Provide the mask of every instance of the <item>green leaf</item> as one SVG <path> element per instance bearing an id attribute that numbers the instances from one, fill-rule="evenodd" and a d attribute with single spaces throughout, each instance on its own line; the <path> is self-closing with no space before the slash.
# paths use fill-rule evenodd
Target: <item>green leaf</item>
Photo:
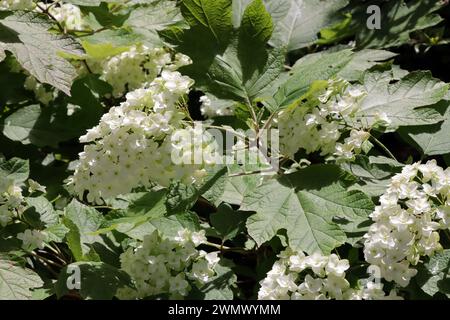
<path id="1" fill-rule="evenodd" d="M 222 41 L 218 43 L 216 38 L 204 27 L 200 27 L 198 21 L 202 20 L 201 16 L 193 22 L 191 15 L 182 9 L 183 14 L 191 25 L 191 29 L 185 30 L 173 28 L 165 32 L 166 39 L 177 46 L 177 50 L 190 56 L 194 64 L 185 68 L 182 72 L 195 79 L 197 88 L 210 93 L 220 99 L 235 100 L 247 104 L 253 102 L 265 89 L 270 88 L 280 75 L 284 68 L 285 53 L 283 48 L 267 49 L 266 44 L 261 41 L 268 37 L 270 18 L 259 2 L 254 2 L 244 13 L 242 27 L 231 37 L 221 37 Z M 214 7 L 229 1 L 198 1 L 186 1 L 182 3 L 199 3 Z M 232 28 L 231 15 L 231 8 L 227 8 L 230 12 L 226 16 L 228 28 Z"/>
<path id="2" fill-rule="evenodd" d="M 351 13 L 346 13 L 345 18 L 341 21 L 334 24 L 329 27 L 323 28 L 320 32 L 320 37 L 317 42 L 317 44 L 322 45 L 328 45 L 339 42 L 353 35 L 353 31 L 351 27 L 352 17 Z"/>
<path id="3" fill-rule="evenodd" d="M 223 241 L 225 241 L 233 238 L 245 229 L 245 222 L 248 217 L 248 213 L 238 211 L 234 211 L 230 205 L 226 204 L 222 204 L 217 208 L 217 212 L 210 215 L 211 224 L 219 234 L 222 238 Z"/>
<path id="4" fill-rule="evenodd" d="M 64 238 L 70 230 L 63 224 L 60 223 L 52 225 L 44 230 L 47 233 L 49 241 L 59 242 L 63 242 Z"/>
<path id="5" fill-rule="evenodd" d="M 190 26 L 205 28 L 210 32 L 218 43 L 227 43 L 233 29 L 232 20 L 232 0 L 183 0 L 181 4 L 181 10 L 184 17 Z"/>
<path id="6" fill-rule="evenodd" d="M 384 50 L 368 49 L 363 49 L 355 52 L 352 58 L 347 65 L 342 68 L 337 74 L 338 77 L 341 77 L 349 81 L 359 80 L 362 75 L 363 71 L 371 68 L 384 61 L 394 58 L 398 54 L 388 51 Z"/>
<path id="7" fill-rule="evenodd" d="M 241 0 L 237 1 L 232 1 L 232 20 L 234 28 L 239 28 L 241 24 L 242 18 L 243 15 L 245 10 L 249 3 L 250 3 L 254 0 Z"/>
<path id="8" fill-rule="evenodd" d="M 169 187 L 166 202 L 167 211 L 171 214 L 175 214 L 184 212 L 190 209 L 194 205 L 197 200 L 199 195 L 198 190 L 195 186 L 191 185 L 186 185 L 178 181 L 174 181 Z"/>
<path id="9" fill-rule="evenodd" d="M 4 179 L 11 180 L 17 182 L 23 182 L 28 179 L 30 169 L 29 164 L 29 160 L 25 160 L 18 158 L 12 158 L 7 161 L 4 159 L 0 158 L 0 179 Z"/>
<path id="10" fill-rule="evenodd" d="M 104 217 L 98 211 L 93 208 L 83 204 L 74 199 L 65 209 L 65 215 L 64 224 L 70 229 L 68 236 L 69 245 L 77 260 L 84 260 L 91 251 L 91 244 L 103 242 L 100 236 L 95 233 L 103 223 Z M 81 251 L 79 250 L 81 245 Z"/>
<path id="11" fill-rule="evenodd" d="M 107 220 L 103 222 L 102 226 L 94 234 L 104 234 L 114 230 L 118 231 L 133 238 L 142 240 L 145 235 L 150 233 L 157 229 L 168 236 L 175 236 L 180 228 L 187 227 L 194 230 L 198 228 L 198 217 L 193 213 L 185 212 L 191 207 L 198 197 L 199 191 L 194 187 L 192 197 L 180 194 L 181 190 L 176 187 L 187 188 L 184 184 L 174 184 L 168 192 L 166 189 L 144 193 L 130 194 L 119 198 L 109 203 L 120 209 L 113 211 L 106 216 Z"/>
<path id="12" fill-rule="evenodd" d="M 272 111 L 289 105 L 306 93 L 313 82 L 319 80 L 327 80 L 335 76 L 344 78 L 350 81 L 356 80 L 362 75 L 364 70 L 377 64 L 381 61 L 391 58 L 395 54 L 385 51 L 375 50 L 355 52 L 349 49 L 335 51 L 327 51 L 306 55 L 297 61 L 290 72 L 290 76 L 285 82 L 281 84 L 270 103 L 270 107 Z"/>
<path id="13" fill-rule="evenodd" d="M 332 219 L 339 218 L 350 220 L 357 216 L 366 216 L 373 210 L 373 204 L 368 197 L 359 191 L 348 191 L 340 184 L 339 180 L 343 173 L 336 166 L 322 165 L 316 165 L 290 175 L 283 176 L 276 180 L 270 180 L 243 197 L 244 201 L 240 210 L 253 211 L 257 212 L 247 220 L 248 231 L 252 238 L 260 245 L 275 236 L 279 230 L 286 229 L 290 244 L 293 248 L 311 253 L 318 251 L 327 254 L 333 249 L 346 241 L 346 236 L 344 232 Z"/>
<path id="14" fill-rule="evenodd" d="M 208 91 L 220 98 L 227 99 L 232 99 L 246 103 L 253 102 L 265 89 L 270 87 L 276 80 L 283 70 L 284 64 L 284 53 L 283 49 L 272 49 L 265 52 L 256 50 L 252 52 L 246 48 L 244 43 L 240 48 L 238 43 L 234 43 L 221 55 L 216 56 L 205 77 L 203 75 L 202 79 L 211 79 L 207 82 L 204 80 L 199 79 L 199 87 Z"/>
<path id="15" fill-rule="evenodd" d="M 276 14 L 281 18 L 275 20 L 275 28 L 271 43 L 275 46 L 287 46 L 288 51 L 296 50 L 313 44 L 317 39 L 317 35 L 320 30 L 332 24 L 336 21 L 336 13 L 349 2 L 346 0 L 336 0 L 332 1 L 314 0 L 265 0 L 271 14 L 270 9 L 277 9 Z M 279 12 L 281 7 L 283 11 Z"/>
<path id="16" fill-rule="evenodd" d="M 435 108 L 441 110 L 446 110 L 444 116 L 444 120 L 441 124 L 437 124 L 424 126 L 415 126 L 400 128 L 400 134 L 408 140 L 412 140 L 412 142 L 418 146 L 424 155 L 441 155 L 450 153 L 450 141 L 449 137 L 450 133 L 450 107 L 449 109 L 450 102 L 442 100 Z"/>
<path id="17" fill-rule="evenodd" d="M 31 198 L 31 197 L 26 198 L 26 202 L 30 208 L 27 210 L 33 209 L 38 214 L 40 222 L 41 222 L 46 226 L 51 226 L 57 224 L 59 219 L 58 215 L 55 211 L 51 203 L 44 197 L 40 195 L 40 197 Z"/>
<path id="18" fill-rule="evenodd" d="M 120 209 L 107 215 L 107 220 L 102 224 L 101 228 L 97 230 L 96 234 L 103 234 L 112 230 L 116 230 L 126 234 L 135 228 L 140 228 L 140 226 L 145 224 L 149 221 L 155 219 L 165 216 L 167 212 L 166 203 L 167 197 L 166 199 L 167 191 L 165 190 L 159 190 L 150 192 L 131 194 L 124 197 L 120 200 L 113 201 L 113 204 L 119 205 Z"/>
<path id="19" fill-rule="evenodd" d="M 11 67 L 15 62 L 13 58 L 9 58 L 4 62 L 0 64 L 0 86 L 2 89 L 0 92 L 0 105 L 9 105 L 19 103 L 23 103 L 29 99 L 29 91 L 25 90 L 24 83 L 26 80 L 26 75 L 22 73 L 17 73 L 10 71 Z M 2 113 L 0 110 L 0 114 Z M 1 49 L 0 54 L 1 56 Z"/>
<path id="20" fill-rule="evenodd" d="M 111 230 L 116 230 L 134 239 L 140 240 L 142 241 L 146 235 L 150 234 L 154 231 L 157 230 L 167 237 L 175 237 L 180 229 L 186 228 L 192 230 L 198 230 L 200 227 L 198 217 L 195 213 L 190 212 L 186 212 L 158 218 L 150 219 L 143 217 L 129 217 L 123 219 L 119 218 L 111 221 L 111 227 L 99 230 L 97 233 L 103 233 L 108 232 Z"/>
<path id="21" fill-rule="evenodd" d="M 95 59 L 102 59 L 119 54 L 125 51 L 134 44 L 143 40 L 142 36 L 123 28 L 119 28 L 121 29 L 105 30 L 82 38 L 81 42 L 86 52 L 86 55 Z"/>
<path id="22" fill-rule="evenodd" d="M 31 143 L 31 132 L 33 131 L 34 125 L 37 121 L 41 113 L 41 109 L 39 105 L 32 105 L 20 109 L 13 114 L 6 118 L 3 127 L 3 134 L 10 139 L 14 141 L 20 141 L 24 144 L 28 144 Z"/>
<path id="23" fill-rule="evenodd" d="M 72 279 L 68 278 L 76 273 L 67 272 L 77 268 L 78 268 L 80 277 L 80 286 L 79 293 L 83 299 L 104 300 L 109 300 L 113 298 L 119 288 L 131 286 L 131 279 L 125 272 L 103 262 L 77 262 L 65 267 L 61 272 L 55 285 L 55 289 L 58 299 L 69 293 L 67 282 L 72 283 Z"/>
<path id="24" fill-rule="evenodd" d="M 4 260 L 0 259 L 0 300 L 31 300 L 32 296 L 32 289 L 37 288 L 43 285 L 43 282 L 39 276 L 33 271 L 29 269 L 17 266 L 13 261 Z"/>
<path id="25" fill-rule="evenodd" d="M 342 165 L 343 168 L 357 178 L 357 182 L 348 189 L 353 190 L 361 190 L 366 194 L 373 197 L 381 196 L 386 190 L 391 181 L 390 180 L 393 175 L 401 170 L 402 166 L 395 166 L 389 163 L 373 163 L 375 157 L 369 157 L 358 155 L 353 163 L 347 163 Z"/>
<path id="26" fill-rule="evenodd" d="M 97 6 L 92 6 L 82 7 L 81 10 L 85 15 L 90 14 L 101 26 L 106 27 L 121 27 L 125 21 L 129 16 L 128 11 L 123 14 L 116 14 L 110 10 L 107 4 L 104 2 Z"/>
<path id="27" fill-rule="evenodd" d="M 85 260 L 82 246 L 81 241 L 81 237 L 80 232 L 78 228 L 71 220 L 67 218 L 62 218 L 65 227 L 69 229 L 66 235 L 66 242 L 76 261 L 81 261 Z"/>
<path id="28" fill-rule="evenodd" d="M 97 240 L 97 236 L 96 236 L 91 233 L 95 232 L 104 220 L 102 214 L 95 209 L 91 207 L 85 205 L 74 199 L 65 209 L 65 217 L 73 222 L 77 226 L 80 231 L 81 239 L 82 243 L 92 243 Z"/>
<path id="29" fill-rule="evenodd" d="M 39 14 L 32 12 L 17 12 L 8 16 L 0 21 L 0 31 L 4 31 L 5 27 L 16 35 L 13 41 L 3 36 L 4 32 L 0 34 L 0 52 L 6 50 L 12 52 L 22 66 L 42 83 L 47 83 L 69 95 L 72 82 L 77 75 L 75 68 L 67 61 L 61 57 L 61 53 L 77 55 L 82 54 L 82 51 L 75 39 L 69 36 L 62 36 L 51 33 L 47 31 L 52 25 L 50 22 L 42 18 Z"/>
<path id="30" fill-rule="evenodd" d="M 180 10 L 175 1 L 159 1 L 152 4 L 134 9 L 125 23 L 126 26 L 130 26 L 135 33 L 143 36 L 145 44 L 155 46 L 159 46 L 163 45 L 163 41 L 159 37 L 158 32 L 183 20 Z"/>
<path id="31" fill-rule="evenodd" d="M 166 203 L 167 210 L 169 214 L 174 214 L 186 212 L 194 206 L 200 196 L 206 193 L 223 177 L 226 172 L 226 168 L 219 165 L 209 169 L 205 178 L 202 184 L 197 186 L 191 185 L 186 185 L 178 181 L 173 182 L 169 187 Z"/>
<path id="32" fill-rule="evenodd" d="M 361 109 L 357 115 L 364 117 L 368 125 L 374 124 L 376 114 L 384 112 L 392 122 L 390 127 L 395 128 L 399 126 L 418 125 L 437 123 L 443 120 L 441 115 L 432 105 L 443 99 L 448 90 L 449 85 L 432 77 L 430 72 L 424 71 L 415 71 L 405 76 L 397 82 L 391 84 L 392 76 L 391 72 L 367 72 L 364 78 L 364 87 L 368 94 L 362 102 Z M 425 108 L 418 107 L 432 106 Z"/>
<path id="33" fill-rule="evenodd" d="M 165 189 L 146 193 L 145 192 L 142 196 L 135 199 L 131 200 L 126 211 L 126 216 L 145 216 L 149 218 L 155 218 L 160 217 L 166 214 L 166 208 L 165 203 L 167 191 Z"/>
<path id="34" fill-rule="evenodd" d="M 424 292 L 431 296 L 433 296 L 439 292 L 440 292 L 446 295 L 450 298 L 450 283 L 449 279 L 450 275 L 449 268 L 450 270 L 450 250 L 447 249 L 442 252 L 435 255 L 429 258 L 429 260 L 422 265 L 420 265 L 418 269 L 418 273 L 415 279 L 416 282 Z"/>
<path id="35" fill-rule="evenodd" d="M 32 105 L 21 108 L 4 120 L 3 129 L 3 134 L 10 139 L 14 141 L 19 141 L 24 144 L 32 144 L 38 146 L 50 146 L 57 147 L 60 142 L 69 140 L 78 137 L 86 132 L 86 130 L 96 125 L 103 113 L 103 107 L 99 101 L 99 97 L 106 93 L 110 92 L 110 86 L 97 78 L 93 75 L 89 75 L 74 82 L 72 88 L 72 97 L 68 99 L 67 103 L 60 105 L 49 106 L 44 108 L 38 105 Z M 73 113 L 69 112 L 69 108 L 72 108 Z"/>
<path id="36" fill-rule="evenodd" d="M 75 118 L 72 118 L 72 125 L 77 127 L 76 128 L 81 132 L 97 123 L 103 112 L 103 107 L 99 99 L 112 92 L 112 87 L 106 82 L 99 79 L 95 74 L 89 74 L 76 80 L 73 84 L 71 89 L 72 97 L 68 99 L 70 103 L 81 107 L 81 110 L 76 110 L 74 113 Z M 82 116 L 85 124 L 78 124 L 79 120 Z"/>
<path id="37" fill-rule="evenodd" d="M 214 268 L 217 274 L 213 277 L 196 292 L 192 292 L 189 297 L 191 299 L 214 300 L 232 300 L 234 296 L 231 287 L 237 282 L 237 278 L 230 266 L 229 266 L 224 262 L 229 262 L 221 258 L 221 262 Z"/>
<path id="38" fill-rule="evenodd" d="M 233 172 L 233 170 L 239 169 L 239 165 L 230 165 L 231 171 L 225 174 L 218 179 L 216 181 L 208 191 L 203 194 L 206 199 L 215 205 L 218 206 L 220 203 L 225 202 L 230 204 L 241 205 L 245 193 L 250 191 L 254 189 L 259 183 L 260 179 L 257 175 L 252 175 L 230 176 L 229 174 Z"/>
<path id="39" fill-rule="evenodd" d="M 380 19 L 381 23 L 381 29 L 377 29 L 367 28 L 366 23 L 368 16 L 366 12 L 368 6 L 364 5 L 360 7 L 360 11 L 356 13 L 354 19 L 358 24 L 351 29 L 356 30 L 356 43 L 359 48 L 384 48 L 401 45 L 410 42 L 410 34 L 415 31 L 424 29 L 435 25 L 443 20 L 436 12 L 444 5 L 444 1 L 426 0 L 413 0 L 406 3 L 402 0 L 386 1 L 380 8 L 381 15 Z"/>
<path id="40" fill-rule="evenodd" d="M 262 0 L 253 0 L 247 7 L 244 12 L 242 19 L 241 26 L 240 30 L 244 37 L 252 41 L 255 41 L 261 43 L 266 43 L 270 38 L 272 34 L 273 30 L 273 26 L 272 19 L 270 15 L 265 8 Z"/>

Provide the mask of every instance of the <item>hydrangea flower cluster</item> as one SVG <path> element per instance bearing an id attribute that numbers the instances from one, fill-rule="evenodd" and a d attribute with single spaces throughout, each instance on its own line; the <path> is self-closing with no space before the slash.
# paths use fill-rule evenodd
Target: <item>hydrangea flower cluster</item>
<path id="1" fill-rule="evenodd" d="M 29 90 L 34 92 L 36 99 L 44 105 L 48 105 L 54 98 L 54 91 L 52 90 L 47 90 L 44 84 L 38 82 L 36 78 L 29 74 L 25 81 L 24 85 L 25 89 Z"/>
<path id="2" fill-rule="evenodd" d="M 88 27 L 84 20 L 80 9 L 78 6 L 68 3 L 61 3 L 57 4 L 51 3 L 47 4 L 40 2 L 42 3 L 38 3 L 37 9 L 40 13 L 44 9 L 48 8 L 48 12 L 61 24 L 61 26 L 67 30 L 75 31 L 82 30 L 86 29 Z"/>
<path id="3" fill-rule="evenodd" d="M 187 296 L 193 286 L 201 287 L 216 275 L 215 267 L 220 260 L 217 252 L 208 253 L 195 248 L 206 241 L 205 231 L 193 232 L 185 229 L 178 231 L 178 236 L 171 238 L 162 237 L 157 230 L 146 236 L 141 244 L 136 248 L 130 248 L 121 255 L 121 261 L 122 269 L 130 275 L 136 288 L 125 288 L 119 289 L 117 296 L 122 299 L 134 299 L 167 294 L 173 299 L 180 299 Z"/>
<path id="4" fill-rule="evenodd" d="M 189 57 L 182 54 L 176 54 L 173 58 L 171 53 L 162 48 L 149 48 L 143 45 L 137 45 L 132 47 L 127 51 L 121 53 L 110 58 L 106 61 L 101 63 L 103 72 L 102 78 L 113 87 L 113 95 L 118 98 L 127 92 L 140 88 L 144 83 L 152 81 L 163 70 L 174 71 L 181 67 L 192 63 Z"/>
<path id="5" fill-rule="evenodd" d="M 258 300 L 315 300 L 338 299 L 382 299 L 386 298 L 381 285 L 367 280 L 360 288 L 356 289 L 351 288 L 349 282 L 345 279 L 346 274 L 345 272 L 350 266 L 348 260 L 339 258 L 335 253 L 328 256 L 317 253 L 307 256 L 302 252 L 297 252 L 288 247 L 287 249 L 279 254 L 279 260 L 275 262 L 271 270 L 268 272 L 267 277 L 260 282 L 261 286 L 258 295 Z M 388 298 L 396 298 L 395 292 L 392 292 Z"/>
<path id="6" fill-rule="evenodd" d="M 360 108 L 360 104 L 366 93 L 362 87 L 358 85 L 350 85 L 347 81 L 340 79 L 333 79 L 328 81 L 328 85 L 326 89 L 317 92 L 306 105 L 296 105 L 280 112 L 276 120 L 280 133 L 280 149 L 282 154 L 288 157 L 292 158 L 297 151 L 304 149 L 307 154 L 320 151 L 320 155 L 334 155 L 339 158 L 349 159 L 353 158 L 353 154 L 359 151 L 363 142 L 366 141 L 369 136 L 367 132 L 355 129 L 351 131 L 350 137 L 345 140 L 343 144 L 338 142 L 344 132 L 348 132 L 348 127 L 343 120 L 351 118 Z"/>
<path id="7" fill-rule="evenodd" d="M 35 5 L 33 1 L 34 0 L 0 0 L 0 10 L 31 10 L 33 9 Z"/>
<path id="8" fill-rule="evenodd" d="M 81 197 L 88 190 L 87 201 L 100 203 L 104 199 L 129 192 L 137 186 L 149 186 L 153 183 L 157 183 L 163 186 L 167 186 L 174 180 L 179 180 L 187 184 L 198 183 L 206 173 L 206 167 L 212 165 L 212 161 L 202 161 L 196 162 L 190 161 L 177 163 L 172 156 L 176 155 L 185 160 L 193 155 L 192 149 L 199 149 L 201 153 L 206 154 L 211 150 L 208 145 L 212 140 L 206 133 L 196 132 L 195 128 L 183 126 L 182 118 L 186 115 L 178 108 L 179 100 L 188 93 L 193 82 L 189 77 L 183 76 L 177 71 L 162 70 L 161 75 L 145 86 L 126 95 L 127 100 L 119 106 L 111 108 L 109 112 L 102 117 L 99 125 L 89 130 L 86 135 L 81 137 L 80 141 L 87 144 L 80 156 L 80 161 L 70 182 L 74 187 L 74 191 Z M 200 135 L 204 143 L 188 138 Z"/>
<path id="9" fill-rule="evenodd" d="M 364 252 L 366 261 L 380 268 L 381 277 L 389 281 L 393 281 L 401 286 L 407 286 L 411 279 L 418 271 L 410 266 L 417 265 L 421 256 L 430 256 L 442 249 L 438 229 L 448 229 L 450 225 L 450 169 L 445 170 L 438 166 L 434 159 L 424 164 L 416 163 L 404 167 L 401 173 L 394 176 L 385 194 L 380 197 L 380 204 L 370 216 L 374 222 L 365 236 L 365 243 Z"/>

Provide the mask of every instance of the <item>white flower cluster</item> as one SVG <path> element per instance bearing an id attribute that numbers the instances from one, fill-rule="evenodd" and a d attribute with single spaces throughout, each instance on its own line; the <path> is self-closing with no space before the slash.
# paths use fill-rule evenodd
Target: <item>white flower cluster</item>
<path id="1" fill-rule="evenodd" d="M 345 272 L 349 267 L 349 262 L 345 259 L 339 259 L 338 255 L 332 254 L 328 256 L 317 253 L 307 256 L 302 252 L 296 252 L 289 248 L 279 254 L 279 260 L 275 262 L 270 272 L 268 272 L 267 277 L 260 282 L 261 286 L 258 295 L 258 300 L 302 300 L 349 299 L 382 299 L 386 298 L 381 285 L 366 280 L 366 284 L 359 289 L 354 289 L 350 287 L 350 283 L 345 279 Z M 391 295 L 387 298 L 396 298 L 395 292 L 391 292 Z"/>
<path id="2" fill-rule="evenodd" d="M 87 189 L 87 201 L 100 203 L 104 199 L 129 192 L 137 186 L 149 186 L 153 183 L 157 183 L 163 186 L 167 186 L 174 180 L 178 180 L 188 184 L 198 183 L 206 174 L 206 167 L 211 165 L 213 161 L 187 162 L 177 163 L 173 157 L 175 153 L 183 159 L 192 157 L 194 149 L 204 154 L 209 154 L 211 138 L 205 134 L 201 135 L 207 143 L 200 142 L 190 139 L 179 139 L 182 137 L 199 135 L 195 128 L 183 126 L 182 120 L 185 115 L 178 107 L 179 99 L 187 94 L 193 82 L 189 77 L 183 76 L 178 72 L 165 70 L 155 80 L 141 88 L 127 94 L 127 100 L 119 106 L 111 108 L 109 112 L 102 117 L 99 125 L 89 130 L 86 135 L 81 137 L 80 142 L 89 143 L 80 155 L 80 159 L 71 181 L 77 194 L 81 197 Z"/>
<path id="3" fill-rule="evenodd" d="M 130 275 L 135 285 L 135 289 L 129 288 L 119 289 L 117 295 L 120 299 L 134 299 L 167 294 L 173 299 L 179 299 L 187 296 L 193 286 L 201 287 L 216 275 L 215 268 L 219 261 L 218 252 L 207 253 L 195 248 L 206 241 L 205 232 L 192 232 L 184 228 L 178 232 L 178 236 L 173 238 L 163 238 L 157 230 L 146 236 L 138 248 L 130 248 L 121 255 L 122 269 Z"/>
<path id="4" fill-rule="evenodd" d="M 280 112 L 277 121 L 280 132 L 280 149 L 282 154 L 292 158 L 297 151 L 303 149 L 308 153 L 319 151 L 321 155 L 334 155 L 340 158 L 349 159 L 353 158 L 353 154 L 359 150 L 362 144 L 369 136 L 367 132 L 360 130 L 352 130 L 349 137 L 343 143 L 337 143 L 343 133 L 348 131 L 348 127 L 343 120 L 350 118 L 360 109 L 360 103 L 365 95 L 364 89 L 358 85 L 350 85 L 347 81 L 340 79 L 335 80 L 329 80 L 327 88 L 314 96 L 304 105 L 296 105 Z"/>
<path id="5" fill-rule="evenodd" d="M 192 63 L 189 57 L 177 53 L 173 59 L 172 54 L 165 49 L 159 48 L 149 48 L 143 45 L 137 45 L 132 47 L 128 50 L 112 57 L 103 63 L 103 73 L 102 78 L 113 87 L 113 95 L 118 98 L 127 92 L 140 88 L 144 83 L 152 81 L 163 70 L 174 71 L 181 67 Z"/>
<path id="6" fill-rule="evenodd" d="M 47 240 L 47 235 L 45 232 L 38 230 L 32 230 L 28 229 L 23 232 L 24 233 L 19 233 L 17 236 L 18 239 L 22 240 L 22 247 L 23 249 L 31 251 L 37 248 L 43 249 L 45 245 L 45 241 Z"/>
<path id="7" fill-rule="evenodd" d="M 450 225 L 450 169 L 443 170 L 432 160 L 424 164 L 416 163 L 404 167 L 401 173 L 394 176 L 385 194 L 380 197 L 380 204 L 370 216 L 374 222 L 365 236 L 365 243 L 364 252 L 366 261 L 380 268 L 381 277 L 389 281 L 393 281 L 401 286 L 407 286 L 411 279 L 418 271 L 410 266 L 417 264 L 421 256 L 430 256 L 442 249 L 439 239 L 438 229 L 448 229 Z"/>
<path id="8" fill-rule="evenodd" d="M 15 215 L 16 210 L 23 201 L 24 197 L 23 197 L 21 188 L 15 184 L 13 180 L 7 179 L 0 179 L 0 226 L 4 227 L 12 221 Z"/>
<path id="9" fill-rule="evenodd" d="M 88 27 L 83 18 L 80 8 L 78 6 L 68 3 L 61 3 L 57 4 L 51 3 L 47 4 L 42 2 L 39 2 L 37 8 L 37 12 L 42 12 L 42 9 L 48 9 L 48 11 L 61 25 L 65 30 L 69 30 L 73 31 L 82 30 L 86 29 Z"/>
<path id="10" fill-rule="evenodd" d="M 4 227 L 12 222 L 14 218 L 18 216 L 18 214 L 21 210 L 20 208 L 24 201 L 24 197 L 22 194 L 22 188 L 15 184 L 13 180 L 0 178 L 0 227 Z M 33 250 L 37 248 L 44 248 L 44 242 L 47 238 L 47 233 L 37 230 L 30 230 L 28 229 L 23 232 L 16 235 L 18 239 L 22 240 L 22 247 L 26 250 Z M 28 182 L 29 188 L 29 192 L 32 193 L 37 191 L 41 192 L 45 192 L 45 187 L 33 180 L 29 179 Z"/>
<path id="11" fill-rule="evenodd" d="M 33 0 L 0 0 L 0 11 L 3 10 L 30 10 L 34 9 L 35 4 L 34 4 Z"/>
<path id="12" fill-rule="evenodd" d="M 34 92 L 36 99 L 44 105 L 48 105 L 54 98 L 54 91 L 52 90 L 47 90 L 45 86 L 41 83 L 37 81 L 37 80 L 34 76 L 30 75 L 28 75 L 25 81 L 24 85 L 25 89 L 29 90 Z"/>
<path id="13" fill-rule="evenodd" d="M 348 160 L 352 160 L 354 157 L 356 152 L 362 148 L 362 144 L 370 138 L 370 133 L 364 130 L 360 130 L 352 129 L 349 137 L 345 138 L 344 143 L 336 143 L 334 155 L 338 157 L 338 159 Z"/>

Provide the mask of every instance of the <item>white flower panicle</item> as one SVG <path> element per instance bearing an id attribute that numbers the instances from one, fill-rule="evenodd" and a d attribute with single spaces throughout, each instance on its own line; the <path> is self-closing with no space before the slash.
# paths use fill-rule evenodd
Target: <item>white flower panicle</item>
<path id="1" fill-rule="evenodd" d="M 80 9 L 78 6 L 68 3 L 60 3 L 56 4 L 52 3 L 45 4 L 47 3 L 40 2 L 37 6 L 37 11 L 42 13 L 42 9 L 48 10 L 48 11 L 59 23 L 64 29 L 74 31 L 84 30 L 89 27 L 84 20 Z"/>
<path id="2" fill-rule="evenodd" d="M 0 0 L 0 11 L 5 10 L 30 10 L 34 9 L 35 5 L 33 1 L 34 0 Z"/>
<path id="3" fill-rule="evenodd" d="M 411 279 L 418 271 L 412 267 L 418 263 L 421 256 L 430 256 L 442 249 L 440 242 L 438 230 L 450 228 L 450 168 L 445 170 L 438 166 L 435 161 L 431 160 L 425 164 L 416 163 L 404 167 L 401 173 L 394 176 L 385 194 L 380 197 L 380 204 L 370 216 L 374 222 L 365 236 L 364 250 L 365 258 L 367 262 L 380 268 L 381 276 L 388 281 L 393 281 L 401 286 L 407 286 Z"/>
<path id="4" fill-rule="evenodd" d="M 193 286 L 201 287 L 216 275 L 215 267 L 219 262 L 218 252 L 207 253 L 195 248 L 206 241 L 205 231 L 194 232 L 184 229 L 179 231 L 177 236 L 173 238 L 165 238 L 156 230 L 151 234 L 146 236 L 141 244 L 136 248 L 130 248 L 121 255 L 121 268 L 130 275 L 136 289 L 128 288 L 119 289 L 117 296 L 122 299 L 135 299 L 166 294 L 173 299 L 180 299 L 188 295 Z"/>
<path id="5" fill-rule="evenodd" d="M 88 143 L 81 154 L 76 170 L 70 182 L 73 186 L 76 193 L 81 197 L 88 190 L 87 201 L 101 203 L 103 199 L 130 192 L 137 186 L 149 186 L 153 183 L 157 183 L 163 186 L 167 186 L 174 180 L 178 180 L 188 184 L 198 183 L 206 174 L 206 167 L 215 162 L 204 159 L 198 163 L 188 162 L 177 163 L 173 161 L 173 155 L 177 152 L 182 159 L 192 156 L 192 149 L 198 149 L 202 152 L 210 150 L 211 138 L 205 133 L 200 135 L 209 143 L 203 143 L 190 139 L 179 139 L 184 136 L 189 136 L 197 129 L 183 126 L 182 120 L 185 115 L 178 107 L 179 100 L 189 92 L 194 81 L 176 71 L 163 70 L 161 75 L 145 86 L 127 94 L 127 100 L 118 107 L 111 108 L 109 112 L 102 117 L 99 125 L 89 130 L 86 135 L 80 137 L 81 142 Z"/>
<path id="6" fill-rule="evenodd" d="M 178 53 L 172 59 L 172 54 L 165 49 L 161 48 L 149 48 L 143 45 L 137 45 L 132 47 L 128 50 L 112 57 L 103 63 L 103 73 L 102 78 L 113 87 L 113 96 L 119 97 L 129 91 L 141 88 L 144 83 L 153 81 L 162 70 L 174 71 L 181 67 L 192 63 L 189 57 Z"/>
<path id="7" fill-rule="evenodd" d="M 326 89 L 312 98 L 312 106 L 310 101 L 305 105 L 296 105 L 280 112 L 276 120 L 280 133 L 280 147 L 281 153 L 288 157 L 293 157 L 295 153 L 304 148 L 307 153 L 320 152 L 322 156 L 330 155 L 334 155 L 339 159 L 353 159 L 354 153 L 358 152 L 362 144 L 369 137 L 368 133 L 362 130 L 352 130 L 349 138 L 345 139 L 343 144 L 338 142 L 344 132 L 350 131 L 344 120 L 350 118 L 360 109 L 360 103 L 366 94 L 362 86 L 356 85 L 350 85 L 347 81 L 340 79 L 328 81 L 328 85 Z"/>
<path id="8" fill-rule="evenodd" d="M 307 256 L 302 252 L 296 252 L 289 248 L 279 254 L 279 259 L 268 273 L 266 278 L 261 281 L 261 287 L 258 293 L 258 300 L 313 300 L 342 299 L 384 299 L 385 295 L 381 285 L 370 282 L 360 288 L 354 289 L 350 287 L 350 283 L 345 278 L 346 274 L 345 272 L 349 267 L 349 262 L 345 259 L 340 259 L 337 255 L 333 254 L 327 256 L 317 253 Z M 391 298 L 396 297 L 395 292 L 392 292 Z"/>

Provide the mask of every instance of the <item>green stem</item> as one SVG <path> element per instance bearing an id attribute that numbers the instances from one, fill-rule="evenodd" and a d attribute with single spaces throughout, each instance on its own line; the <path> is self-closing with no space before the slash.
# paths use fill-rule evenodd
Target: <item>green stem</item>
<path id="1" fill-rule="evenodd" d="M 205 242 L 204 244 L 215 248 L 220 250 L 221 251 L 229 251 L 240 252 L 247 253 L 248 251 L 243 248 L 233 248 L 229 247 L 214 243 L 210 242 Z"/>
<path id="2" fill-rule="evenodd" d="M 61 195 L 58 195 L 57 197 L 50 201 L 50 203 L 54 204 L 52 203 L 54 203 L 61 198 Z"/>
<path id="3" fill-rule="evenodd" d="M 65 34 L 66 32 L 65 30 L 60 23 L 49 11 L 50 7 L 46 8 L 43 8 L 40 4 L 36 3 L 36 6 L 45 14 L 56 23 L 57 26 L 60 31 Z"/>
<path id="4" fill-rule="evenodd" d="M 259 127 L 258 118 L 254 108 L 249 98 L 247 96 L 246 101 L 248 106 L 253 120 L 255 126 L 255 130 L 258 136 L 259 134 Z"/>
<path id="5" fill-rule="evenodd" d="M 44 262 L 50 265 L 52 265 L 59 268 L 63 268 L 64 266 L 58 263 L 46 258 L 39 255 L 35 252 L 33 251 L 32 250 L 31 255 Z"/>
<path id="6" fill-rule="evenodd" d="M 98 209 L 105 209 L 114 210 L 114 208 L 109 206 L 92 206 L 93 208 Z"/>

